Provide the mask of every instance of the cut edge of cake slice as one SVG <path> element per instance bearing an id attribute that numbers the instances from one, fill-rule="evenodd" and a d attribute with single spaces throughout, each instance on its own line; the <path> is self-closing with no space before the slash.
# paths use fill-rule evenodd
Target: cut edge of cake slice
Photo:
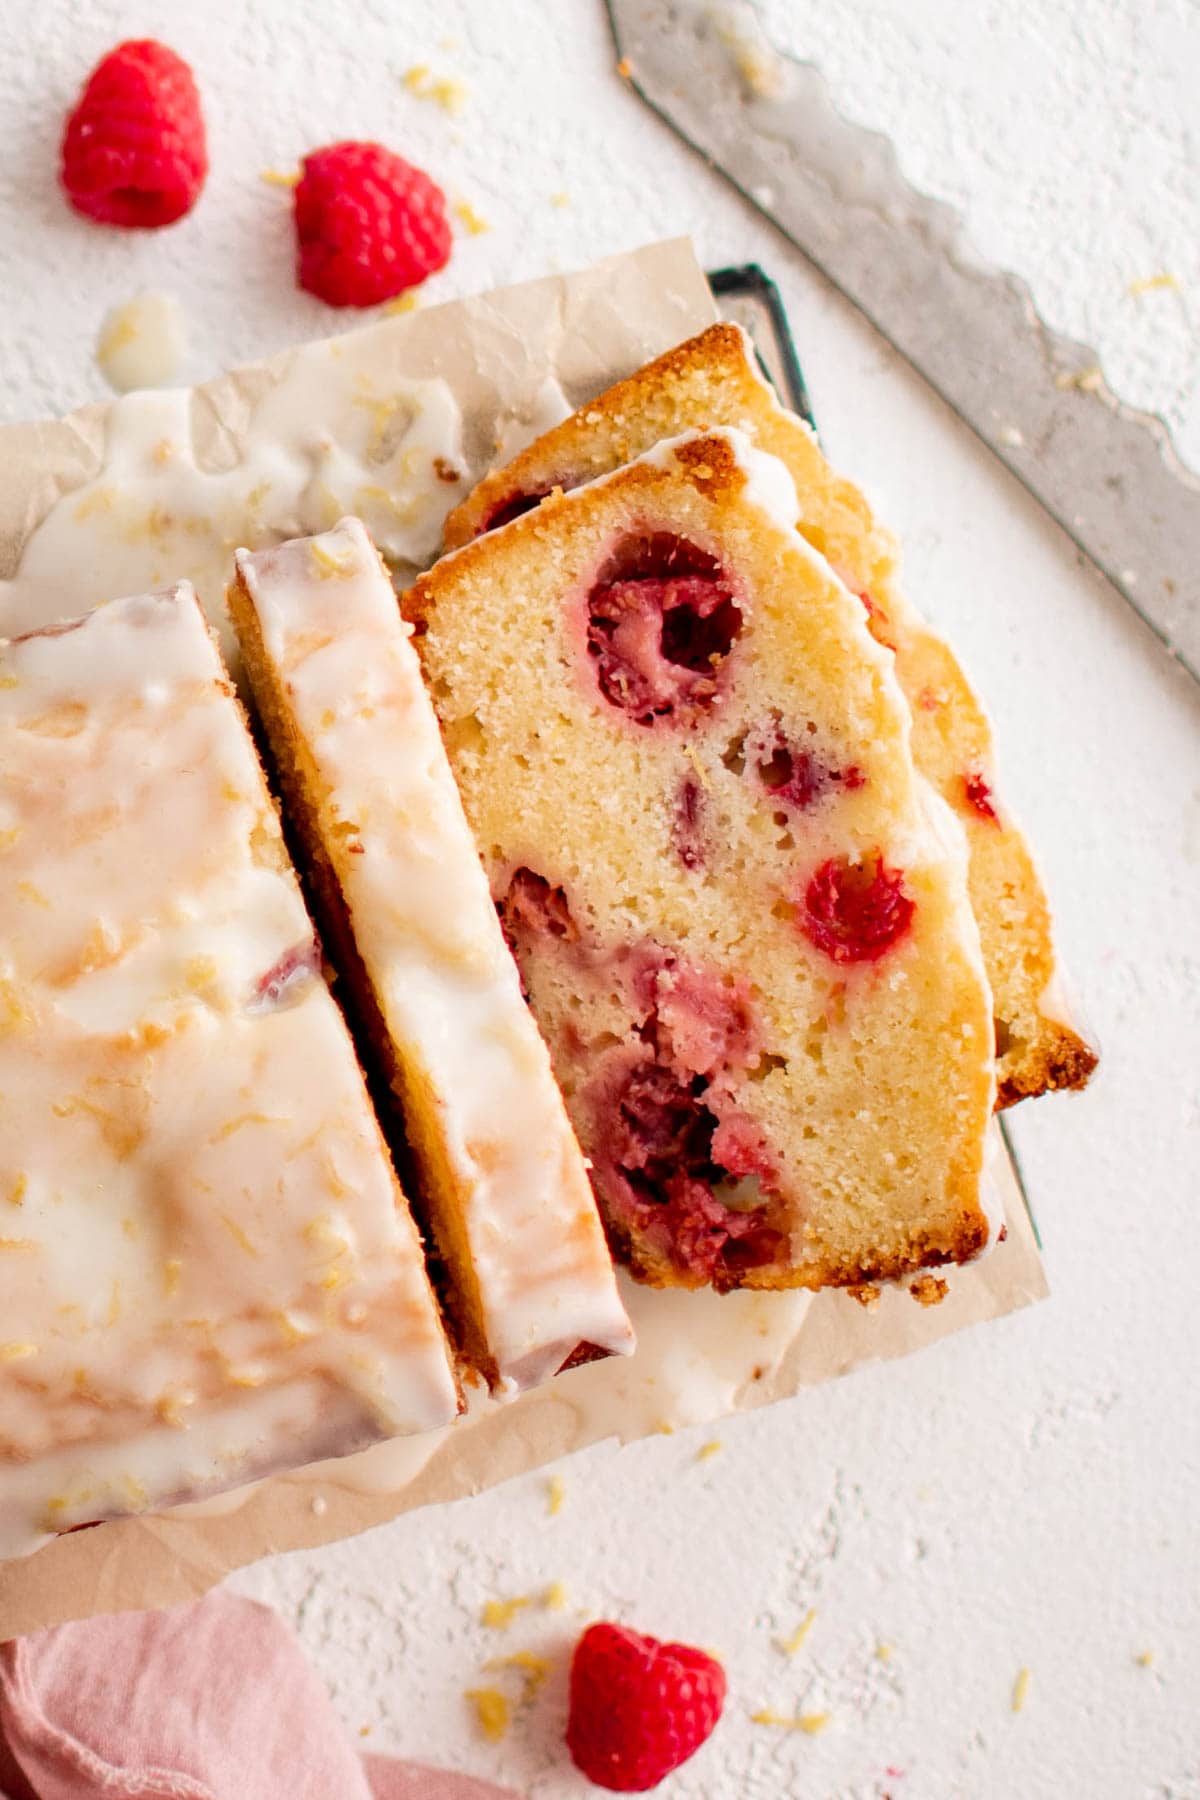
<path id="1" fill-rule="evenodd" d="M 239 551 L 229 603 L 249 682 L 308 869 L 323 928 L 375 1057 L 401 1104 L 424 1209 L 445 1271 L 450 1311 L 467 1361 L 503 1392 L 536 1385 L 576 1360 L 631 1351 L 634 1342 L 582 1157 L 492 902 L 412 645 L 387 573 L 361 521 L 346 518 L 331 531 L 253 554 Z"/>
<path id="2" fill-rule="evenodd" d="M 963 832 L 911 763 L 910 716 L 889 655 L 868 633 L 862 607 L 794 526 L 795 494 L 787 469 L 734 429 L 685 434 L 455 550 L 419 579 L 403 598 L 471 824 L 594 1176 L 613 1245 L 650 1284 L 730 1287 L 858 1286 L 981 1254 L 996 1232 L 981 1185 L 994 1092 L 991 999 L 967 892 Z"/>
<path id="3" fill-rule="evenodd" d="M 323 976 L 319 950 L 249 729 L 194 593 L 186 582 L 167 592 L 116 600 L 79 619 L 0 643 L 0 912 L 0 1192 L 21 1254 L 0 1257 L 0 1558 L 78 1524 L 196 1498 L 308 1461 L 344 1455 L 383 1438 L 438 1429 L 455 1419 L 462 1398 L 417 1231 L 370 1105 L 355 1050 Z"/>
<path id="4" fill-rule="evenodd" d="M 445 544 L 449 550 L 522 514 L 555 488 L 570 489 L 641 455 L 657 441 L 688 429 L 735 426 L 789 467 L 798 498 L 798 529 L 830 562 L 866 607 L 873 636 L 895 655 L 896 674 L 913 710 L 913 757 L 965 828 L 969 844 L 971 892 L 995 999 L 999 1107 L 1051 1090 L 1084 1087 L 1098 1059 L 1071 1016 L 1059 975 L 1045 890 L 1029 846 L 995 792 L 993 729 L 956 656 L 905 597 L 900 583 L 897 546 L 856 487 L 828 465 L 809 426 L 781 405 L 758 368 L 751 343 L 740 325 L 718 322 L 612 387 L 536 440 L 505 466 L 489 473 L 446 519 Z"/>

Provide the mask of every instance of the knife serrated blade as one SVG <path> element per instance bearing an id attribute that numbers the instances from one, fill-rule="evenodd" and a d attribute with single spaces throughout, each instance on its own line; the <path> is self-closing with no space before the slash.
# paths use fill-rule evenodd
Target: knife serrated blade
<path id="1" fill-rule="evenodd" d="M 1026 487 L 1196 680 L 1200 681 L 1200 479 L 1182 463 L 1163 420 L 1125 405 L 1107 388 L 1094 351 L 1047 328 L 1022 280 L 989 265 L 971 248 L 955 209 L 916 191 L 902 175 L 890 139 L 846 120 L 836 109 L 820 71 L 771 47 L 753 7 L 702 0 L 605 0 L 623 70 L 638 95 L 781 231 L 865 316 Z"/>

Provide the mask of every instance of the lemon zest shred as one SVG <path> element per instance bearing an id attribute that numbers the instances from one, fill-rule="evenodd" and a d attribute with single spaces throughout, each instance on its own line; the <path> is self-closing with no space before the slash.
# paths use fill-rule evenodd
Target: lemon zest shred
<path id="1" fill-rule="evenodd" d="M 1061 371 L 1055 377 L 1055 387 L 1061 390 L 1075 389 L 1090 393 L 1099 390 L 1103 383 L 1103 374 L 1099 364 L 1076 371 Z"/>
<path id="2" fill-rule="evenodd" d="M 217 1216 L 222 1224 L 247 1255 L 258 1258 L 259 1251 L 238 1221 L 228 1214 L 222 1211 Z"/>
<path id="3" fill-rule="evenodd" d="M 464 1697 L 474 1706 L 479 1727 L 489 1742 L 498 1743 L 506 1736 L 510 1721 L 510 1711 L 508 1699 L 495 1688 L 485 1687 L 467 1690 Z"/>
<path id="4" fill-rule="evenodd" d="M 462 199 L 455 202 L 454 209 L 456 215 L 470 236 L 483 235 L 491 230 L 490 224 L 468 200 Z"/>
<path id="5" fill-rule="evenodd" d="M 269 1115 L 259 1112 L 246 1112 L 228 1121 L 208 1139 L 210 1144 L 218 1144 L 227 1140 L 240 1130 L 250 1125 L 271 1125 L 288 1123 L 286 1119 Z"/>
<path id="6" fill-rule="evenodd" d="M 831 1721 L 831 1714 L 827 1712 L 809 1712 L 791 1716 L 779 1714 L 765 1708 L 757 1711 L 751 1715 L 751 1723 L 792 1730 L 798 1730 L 808 1735 L 817 1735 L 824 1731 Z"/>
<path id="7" fill-rule="evenodd" d="M 535 1695 L 549 1674 L 553 1666 L 551 1660 L 530 1651 L 517 1651 L 508 1657 L 490 1659 L 484 1666 L 488 1672 L 499 1672 L 511 1668 L 521 1673 L 524 1683 L 523 1699 L 530 1700 Z"/>
<path id="8" fill-rule="evenodd" d="M 784 1654 L 790 1657 L 796 1655 L 805 1642 L 811 1631 L 817 1617 L 816 1609 L 810 1609 L 797 1628 L 786 1638 L 776 1640 L 777 1646 Z"/>
<path id="9" fill-rule="evenodd" d="M 485 1603 L 481 1616 L 481 1622 L 487 1629 L 502 1630 L 507 1629 L 519 1612 L 531 1604 L 530 1596 L 517 1596 L 506 1600 L 490 1600 Z"/>
<path id="10" fill-rule="evenodd" d="M 327 550 L 317 538 L 310 540 L 310 556 L 316 574 L 320 579 L 344 578 L 354 574 L 354 565 L 352 556 L 338 557 Z"/>
<path id="11" fill-rule="evenodd" d="M 1161 271 L 1146 277 L 1139 278 L 1130 282 L 1128 291 L 1135 298 L 1153 291 L 1164 290 L 1178 292 L 1182 291 L 1182 283 L 1175 273 L 1167 271 Z"/>

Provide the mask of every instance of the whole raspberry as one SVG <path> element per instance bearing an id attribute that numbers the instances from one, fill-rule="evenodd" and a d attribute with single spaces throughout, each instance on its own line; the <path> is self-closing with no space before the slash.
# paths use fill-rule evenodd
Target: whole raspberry
<path id="1" fill-rule="evenodd" d="M 366 307 L 385 301 L 418 284 L 447 263 L 452 245 L 444 194 L 428 175 L 377 143 L 347 141 L 317 150 L 304 159 L 302 177 L 295 191 L 295 219 L 299 246 L 298 275 L 300 286 L 332 305 Z"/>
<path id="2" fill-rule="evenodd" d="M 903 871 L 887 867 L 879 853 L 858 864 L 832 858 L 819 867 L 806 886 L 799 923 L 811 942 L 838 964 L 878 960 L 905 934 L 915 911 L 915 903 L 903 889 Z"/>
<path id="3" fill-rule="evenodd" d="M 63 140 L 60 181 L 73 208 L 96 221 L 128 228 L 154 228 L 173 223 L 191 210 L 202 189 L 208 170 L 205 130 L 199 95 L 189 66 L 164 44 L 148 39 L 123 42 L 96 66 L 68 120 Z"/>
<path id="4" fill-rule="evenodd" d="M 610 1623 L 597 1623 L 587 1628 L 575 1650 L 570 1675 L 570 1704 L 566 1738 L 575 1765 L 594 1783 L 615 1792 L 644 1792 L 654 1787 L 700 1748 L 714 1730 L 723 1708 L 727 1684 L 722 1666 L 703 1652 L 682 1644 L 665 1643 Z"/>

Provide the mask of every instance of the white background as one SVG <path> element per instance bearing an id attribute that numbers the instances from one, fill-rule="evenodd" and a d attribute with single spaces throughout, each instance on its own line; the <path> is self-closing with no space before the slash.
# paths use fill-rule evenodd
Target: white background
<path id="1" fill-rule="evenodd" d="M 482 1601 L 566 1583 L 574 1609 L 718 1648 L 731 1675 L 727 1715 L 711 1745 L 663 1790 L 683 1800 L 952 1800 L 1195 1800 L 1200 1794 L 1200 1437 L 1195 1396 L 1200 1026 L 1200 780 L 1194 691 L 1014 485 L 783 243 L 645 113 L 616 76 L 598 0 L 242 1 L 9 0 L 0 27 L 0 412 L 13 419 L 67 408 L 104 391 L 91 353 L 103 309 L 148 284 L 177 292 L 193 326 L 189 380 L 344 322 L 292 289 L 288 199 L 257 175 L 337 136 L 379 136 L 473 203 L 492 230 L 461 238 L 430 299 L 584 263 L 608 251 L 689 230 L 708 265 L 759 258 L 782 284 L 827 447 L 872 490 L 905 538 L 910 591 L 953 636 L 997 717 L 1006 793 L 1042 851 L 1067 960 L 1106 1059 L 1089 1094 L 1023 1107 L 1013 1123 L 1044 1232 L 1053 1298 L 1044 1306 L 750 1418 L 570 1461 L 562 1513 L 550 1520 L 540 1475 L 319 1552 L 278 1557 L 235 1580 L 294 1620 L 351 1728 L 383 1747 L 505 1778 L 540 1798 L 585 1793 L 561 1752 L 564 1658 L 581 1616 L 528 1609 L 502 1639 L 479 1626 Z M 768 0 L 776 36 L 823 64 L 846 111 L 893 134 L 910 175 L 965 207 L 978 244 L 1028 277 L 1047 318 L 1096 344 L 1119 392 L 1167 413 L 1192 464 L 1200 466 L 1200 219 L 1196 179 L 1200 17 L 1195 0 L 821 0 Z M 194 62 L 209 118 L 214 173 L 198 212 L 171 233 L 134 237 L 88 228 L 61 204 L 53 171 L 63 112 L 93 61 L 120 37 L 153 30 Z M 499 1750 L 480 1739 L 463 1698 L 488 1657 L 523 1647 L 561 1665 Z M 399 75 L 417 61 L 466 81 L 471 97 L 457 120 L 406 92 Z M 757 1708 L 831 1714 L 817 1737 L 751 1724 Z M 794 1660 L 774 1647 L 813 1607 L 818 1618 Z M 1166 271 L 1183 285 L 1134 297 L 1130 282 Z M 1010 1706 L 1020 1668 L 1031 1670 L 1024 1709 Z"/>

